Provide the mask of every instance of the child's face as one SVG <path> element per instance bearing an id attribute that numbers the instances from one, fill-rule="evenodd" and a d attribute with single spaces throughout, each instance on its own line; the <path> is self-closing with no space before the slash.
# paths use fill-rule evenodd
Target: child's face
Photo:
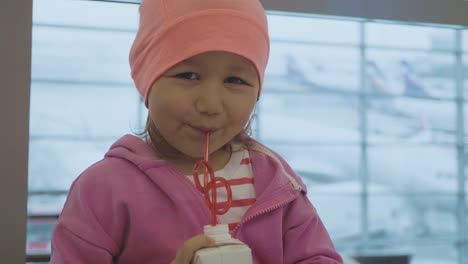
<path id="1" fill-rule="evenodd" d="M 259 83 L 255 67 L 246 58 L 226 52 L 208 52 L 193 57 L 178 64 L 170 69 L 159 79 L 154 84 L 148 100 L 150 115 L 156 127 L 167 142 L 184 154 L 192 158 L 199 158 L 203 156 L 204 133 L 210 130 L 210 153 L 218 150 L 233 139 L 244 127 L 249 119 L 257 100 L 257 96 L 259 88 Z"/>

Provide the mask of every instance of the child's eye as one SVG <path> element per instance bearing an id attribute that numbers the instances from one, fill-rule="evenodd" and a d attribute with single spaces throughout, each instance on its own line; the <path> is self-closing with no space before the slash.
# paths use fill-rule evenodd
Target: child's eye
<path id="1" fill-rule="evenodd" d="M 175 75 L 174 77 L 183 79 L 192 80 L 196 80 L 198 79 L 198 75 L 196 73 L 190 72 L 183 72 L 185 73 L 180 73 Z"/>
<path id="2" fill-rule="evenodd" d="M 237 84 L 245 85 L 249 84 L 240 78 L 236 77 L 229 77 L 225 79 L 225 82 Z"/>

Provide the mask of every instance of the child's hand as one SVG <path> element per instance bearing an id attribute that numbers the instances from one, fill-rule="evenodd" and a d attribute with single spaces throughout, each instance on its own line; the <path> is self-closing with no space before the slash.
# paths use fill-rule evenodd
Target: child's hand
<path id="1" fill-rule="evenodd" d="M 177 253 L 175 259 L 170 263 L 173 264 L 189 264 L 191 261 L 195 252 L 200 249 L 206 247 L 208 247 L 214 244 L 214 241 L 210 238 L 204 235 L 198 235 L 191 238 L 184 242 L 184 243 Z"/>

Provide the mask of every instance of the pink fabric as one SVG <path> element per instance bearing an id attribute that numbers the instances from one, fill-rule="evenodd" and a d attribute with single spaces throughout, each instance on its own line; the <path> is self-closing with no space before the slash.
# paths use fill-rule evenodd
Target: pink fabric
<path id="1" fill-rule="evenodd" d="M 98 263 L 102 264 L 119 263 L 170 263 L 185 240 L 203 232 L 203 226 L 210 223 L 210 214 L 203 197 L 189 180 L 175 169 L 170 163 L 156 158 L 150 148 L 140 139 L 128 134 L 115 143 L 103 159 L 86 170 L 77 179 L 72 186 L 64 208 L 53 231 L 51 263 Z M 257 200 L 246 213 L 237 228 L 231 232 L 233 236 L 247 244 L 252 250 L 254 263 L 259 264 L 301 263 L 318 264 L 341 264 L 342 259 L 335 249 L 316 211 L 306 196 L 305 187 L 300 180 L 279 156 L 284 167 L 301 185 L 304 191 L 297 191 L 274 160 L 260 152 L 251 150 L 250 154 L 255 181 L 255 189 Z"/>
<path id="2" fill-rule="evenodd" d="M 140 7 L 140 22 L 138 32 L 130 52 L 130 63 L 132 76 L 136 86 L 143 98 L 146 106 L 148 106 L 148 96 L 153 84 L 163 73 L 176 64 L 195 55 L 210 51 L 224 51 L 233 53 L 244 57 L 251 61 L 257 70 L 260 84 L 262 84 L 269 55 L 269 40 L 266 16 L 259 0 L 144 0 Z"/>

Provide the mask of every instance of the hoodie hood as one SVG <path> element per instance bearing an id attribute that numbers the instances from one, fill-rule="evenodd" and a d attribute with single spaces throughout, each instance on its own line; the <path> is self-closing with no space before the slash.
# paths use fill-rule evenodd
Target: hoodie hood
<path id="1" fill-rule="evenodd" d="M 105 158 L 118 158 L 126 160 L 134 164 L 141 169 L 144 170 L 149 166 L 154 167 L 158 167 L 170 164 L 168 163 L 170 162 L 160 159 L 148 144 L 142 139 L 138 137 L 133 135 L 127 134 L 119 139 L 110 147 L 109 151 L 105 154 Z"/>
<path id="2" fill-rule="evenodd" d="M 125 135 L 113 144 L 105 156 L 107 158 L 118 158 L 126 160 L 135 165 L 143 171 L 145 171 L 150 168 L 156 168 L 164 166 L 168 166 L 175 169 L 171 163 L 165 160 L 160 159 L 147 143 L 142 139 L 133 135 Z M 282 171 L 286 179 L 275 179 L 282 181 L 288 181 L 296 191 L 307 192 L 305 184 L 302 181 L 289 166 L 280 156 L 252 138 L 251 137 L 252 144 L 249 148 L 250 156 L 253 164 L 264 164 L 264 159 L 269 159 L 276 167 Z M 257 172 L 263 171 L 263 168 L 258 168 L 254 167 L 254 174 Z M 266 183 L 274 179 L 267 177 L 264 186 L 265 187 L 270 184 Z M 260 186 L 256 186 L 256 192 L 263 192 L 263 188 L 257 189 Z M 260 162 L 255 162 L 257 160 Z"/>

